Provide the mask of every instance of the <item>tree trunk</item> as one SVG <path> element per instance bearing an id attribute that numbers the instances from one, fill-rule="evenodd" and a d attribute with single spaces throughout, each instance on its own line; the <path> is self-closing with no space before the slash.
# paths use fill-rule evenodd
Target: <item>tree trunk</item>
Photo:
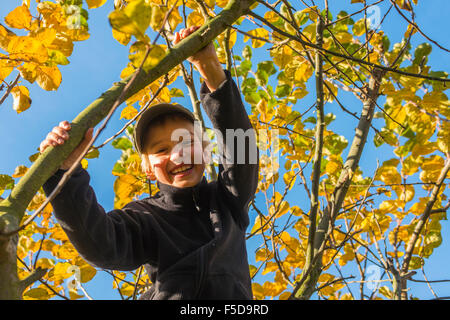
<path id="1" fill-rule="evenodd" d="M 314 239 L 314 250 L 315 254 L 314 261 L 310 266 L 305 266 L 308 270 L 302 277 L 299 284 L 295 289 L 293 293 L 294 298 L 304 300 L 309 299 L 314 292 L 319 277 L 321 273 L 322 263 L 323 248 L 336 218 L 341 207 L 352 179 L 353 174 L 356 170 L 364 147 L 373 117 L 376 102 L 379 96 L 379 89 L 383 75 L 384 77 L 385 72 L 379 69 L 375 69 L 369 83 L 363 104 L 363 108 L 358 126 L 355 130 L 355 136 L 353 140 L 341 174 L 333 193 L 330 202 L 318 224 Z"/>

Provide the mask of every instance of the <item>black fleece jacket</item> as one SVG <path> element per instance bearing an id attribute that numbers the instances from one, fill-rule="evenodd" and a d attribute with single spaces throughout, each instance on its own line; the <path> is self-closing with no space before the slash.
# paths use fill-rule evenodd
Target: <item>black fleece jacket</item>
<path id="1" fill-rule="evenodd" d="M 231 163 L 220 164 L 217 182 L 207 182 L 205 177 L 196 187 L 179 188 L 159 183 L 160 192 L 153 197 L 131 202 L 121 209 L 113 210 L 107 213 L 98 203 L 94 192 L 89 183 L 89 174 L 80 165 L 59 194 L 52 202 L 55 216 L 74 246 L 85 260 L 96 267 L 118 270 L 133 270 L 144 264 L 153 284 L 150 290 L 142 295 L 140 299 L 252 299 L 252 293 L 245 239 L 245 230 L 249 224 L 248 209 L 257 187 L 259 160 L 254 164 L 249 163 L 247 156 L 245 164 Z M 211 93 L 204 82 L 200 91 L 202 104 L 214 127 L 226 137 L 226 129 L 252 129 L 251 124 L 244 108 L 238 89 L 229 72 L 225 71 L 227 79 L 217 90 Z M 58 170 L 43 186 L 45 193 L 49 194 L 64 174 L 64 170 Z M 246 140 L 246 152 L 258 152 L 254 141 Z M 235 160 L 238 155 L 234 147 Z"/>

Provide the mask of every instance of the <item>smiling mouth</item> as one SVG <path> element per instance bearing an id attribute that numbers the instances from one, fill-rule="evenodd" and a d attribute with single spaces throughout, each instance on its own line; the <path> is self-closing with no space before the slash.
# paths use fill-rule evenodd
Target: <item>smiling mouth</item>
<path id="1" fill-rule="evenodd" d="M 169 172 L 173 175 L 176 175 L 185 173 L 192 169 L 193 167 L 193 165 L 182 165 Z"/>

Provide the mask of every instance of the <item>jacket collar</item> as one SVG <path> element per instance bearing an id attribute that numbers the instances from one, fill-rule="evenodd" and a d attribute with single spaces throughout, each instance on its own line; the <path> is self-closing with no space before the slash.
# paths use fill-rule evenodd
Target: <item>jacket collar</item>
<path id="1" fill-rule="evenodd" d="M 192 187 L 187 187 L 183 188 L 177 187 L 162 183 L 157 180 L 157 185 L 160 191 L 159 192 L 161 201 L 162 201 L 167 209 L 177 211 L 195 210 L 200 211 L 204 204 L 206 196 L 205 191 L 206 191 L 207 181 L 205 176 L 203 176 L 201 181 L 196 185 Z"/>

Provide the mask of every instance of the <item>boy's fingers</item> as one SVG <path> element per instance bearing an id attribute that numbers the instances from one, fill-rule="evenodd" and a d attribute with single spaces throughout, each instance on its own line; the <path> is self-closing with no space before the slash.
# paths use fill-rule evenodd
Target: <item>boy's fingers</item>
<path id="1" fill-rule="evenodd" d="M 175 34 L 175 39 L 173 41 L 174 44 L 177 44 L 180 40 L 180 35 L 177 31 Z"/>
<path id="2" fill-rule="evenodd" d="M 190 33 L 192 33 L 199 29 L 201 27 L 199 26 L 193 26 L 189 29 L 191 30 Z"/>
<path id="3" fill-rule="evenodd" d="M 56 145 L 62 144 L 64 143 L 64 139 L 57 134 L 53 132 L 50 132 L 47 136 L 46 140 L 48 140 L 51 144 L 55 146 Z"/>
<path id="4" fill-rule="evenodd" d="M 59 127 L 64 128 L 66 130 L 70 130 L 71 128 L 71 126 L 69 122 L 67 121 L 63 121 L 59 123 Z"/>
<path id="5" fill-rule="evenodd" d="M 67 140 L 69 137 L 69 135 L 66 130 L 60 127 L 54 127 L 52 131 L 54 133 L 60 138 Z"/>
<path id="6" fill-rule="evenodd" d="M 50 145 L 48 141 L 46 140 L 45 140 L 41 142 L 39 149 L 40 149 L 40 153 L 41 153 Z"/>
<path id="7" fill-rule="evenodd" d="M 184 35 L 184 37 L 186 37 L 190 35 L 200 28 L 200 26 L 192 26 L 190 27 L 186 30 L 186 31 Z"/>
<path id="8" fill-rule="evenodd" d="M 186 29 L 182 29 L 181 32 L 181 38 L 184 39 L 187 35 L 187 30 Z"/>

